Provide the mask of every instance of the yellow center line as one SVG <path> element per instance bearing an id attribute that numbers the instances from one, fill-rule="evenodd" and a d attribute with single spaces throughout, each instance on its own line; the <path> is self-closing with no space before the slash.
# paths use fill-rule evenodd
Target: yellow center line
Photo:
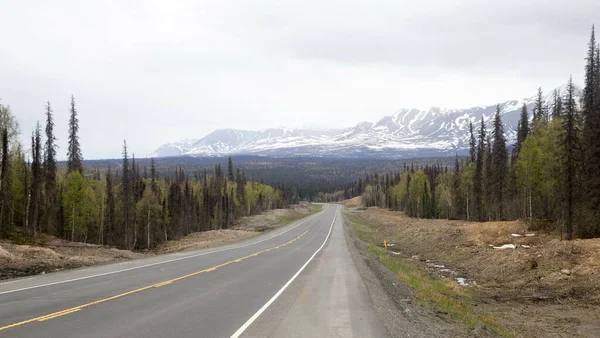
<path id="1" fill-rule="evenodd" d="M 15 327 L 24 325 L 36 321 L 41 322 L 59 317 L 79 311 L 84 308 L 120 298 L 149 289 L 164 286 L 202 273 L 214 271 L 219 268 L 248 259 L 270 251 L 284 247 L 296 241 L 308 233 L 309 229 L 297 237 L 287 242 L 274 247 L 268 248 L 246 256 L 230 261 L 202 270 L 198 271 L 182 276 L 133 290 L 102 299 L 67 309 L 42 316 L 33 318 L 12 324 L 0 327 L 0 331 Z"/>

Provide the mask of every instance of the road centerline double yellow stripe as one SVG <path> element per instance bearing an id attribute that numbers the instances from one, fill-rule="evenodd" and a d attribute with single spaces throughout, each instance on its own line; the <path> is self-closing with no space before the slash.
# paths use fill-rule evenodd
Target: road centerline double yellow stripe
<path id="1" fill-rule="evenodd" d="M 109 297 L 101 299 L 74 307 L 37 317 L 0 327 L 0 331 L 20 326 L 34 322 L 41 322 L 77 312 L 84 308 L 120 298 L 146 290 L 163 286 L 168 285 L 181 280 L 204 273 L 214 271 L 227 265 L 240 262 L 249 258 L 257 256 L 264 253 L 284 247 L 296 241 L 307 234 L 311 230 L 308 230 L 297 237 L 283 244 L 259 251 L 252 254 L 223 263 L 212 267 L 175 278 L 136 289 Z"/>

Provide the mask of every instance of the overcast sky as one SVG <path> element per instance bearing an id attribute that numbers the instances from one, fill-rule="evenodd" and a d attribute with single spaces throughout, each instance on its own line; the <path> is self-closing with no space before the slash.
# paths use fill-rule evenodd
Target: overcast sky
<path id="1" fill-rule="evenodd" d="M 539 85 L 549 90 L 566 82 L 571 73 L 581 85 L 589 31 L 595 20 L 600 20 L 600 0 L 545 0 L 463 1 L 372 1 L 277 0 L 273 1 L 16 1 L 0 0 L 0 96 L 2 104 L 9 104 L 21 124 L 22 140 L 26 139 L 38 120 L 44 123 L 44 104 L 50 99 L 54 110 L 60 157 L 65 158 L 70 95 L 75 94 L 80 122 L 80 136 L 84 159 L 119 158 L 124 138 L 137 157 L 145 157 L 162 143 L 187 138 L 199 138 L 218 128 L 264 129 L 270 127 L 346 127 L 361 121 L 374 121 L 401 108 L 423 108 L 431 106 L 458 108 L 532 96 Z"/>

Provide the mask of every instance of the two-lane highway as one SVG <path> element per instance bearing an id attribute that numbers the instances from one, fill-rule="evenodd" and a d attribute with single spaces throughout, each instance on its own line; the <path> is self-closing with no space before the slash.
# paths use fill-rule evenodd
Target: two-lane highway
<path id="1" fill-rule="evenodd" d="M 248 241 L 218 248 L 168 255 L 123 263 L 57 273 L 0 283 L 0 337 L 236 337 L 244 334 L 258 336 L 307 336 L 321 333 L 321 336 L 346 336 L 355 332 L 359 336 L 386 336 L 372 310 L 368 294 L 351 260 L 343 234 L 343 222 L 338 205 L 326 205 L 321 212 Z M 298 299 L 304 299 L 307 287 L 314 291 L 310 295 L 312 304 L 298 306 Z M 289 312 L 297 313 L 292 317 L 284 315 Z M 325 311 L 328 315 L 314 316 Z M 266 323 L 264 317 L 273 319 Z"/>

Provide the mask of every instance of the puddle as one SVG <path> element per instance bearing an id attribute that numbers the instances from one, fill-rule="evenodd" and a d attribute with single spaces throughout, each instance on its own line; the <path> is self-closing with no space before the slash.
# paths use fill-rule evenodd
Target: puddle
<path id="1" fill-rule="evenodd" d="M 476 285 L 476 282 L 468 279 L 464 277 L 459 277 L 459 272 L 454 269 L 441 264 L 436 263 L 432 261 L 427 261 L 426 263 L 428 270 L 441 277 L 442 278 L 450 278 L 455 280 L 459 285 L 464 286 L 472 286 Z"/>
<path id="2" fill-rule="evenodd" d="M 458 284 L 462 286 L 471 286 L 476 285 L 476 282 L 474 281 L 469 281 L 465 278 L 461 277 L 459 277 L 455 279 Z"/>

